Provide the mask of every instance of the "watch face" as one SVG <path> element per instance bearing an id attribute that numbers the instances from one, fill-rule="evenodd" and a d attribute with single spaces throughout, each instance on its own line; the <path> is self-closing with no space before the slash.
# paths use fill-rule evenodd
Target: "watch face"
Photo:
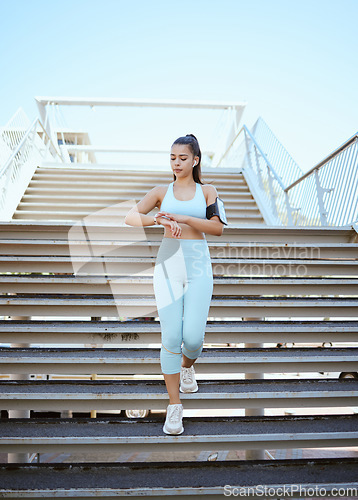
<path id="1" fill-rule="evenodd" d="M 222 200 L 218 197 L 217 198 L 217 204 L 219 212 L 219 217 L 221 220 L 223 222 L 227 224 L 226 214 L 225 213 L 224 204 Z"/>

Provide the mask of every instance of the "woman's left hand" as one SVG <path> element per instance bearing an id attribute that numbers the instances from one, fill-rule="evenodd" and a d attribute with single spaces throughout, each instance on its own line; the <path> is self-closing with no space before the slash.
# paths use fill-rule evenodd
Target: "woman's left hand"
<path id="1" fill-rule="evenodd" d="M 171 220 L 173 220 L 179 223 L 186 223 L 188 218 L 188 216 L 187 215 L 183 215 L 168 213 L 169 212 L 160 211 L 159 213 L 158 211 L 158 216 L 163 216 L 167 217 Z"/>

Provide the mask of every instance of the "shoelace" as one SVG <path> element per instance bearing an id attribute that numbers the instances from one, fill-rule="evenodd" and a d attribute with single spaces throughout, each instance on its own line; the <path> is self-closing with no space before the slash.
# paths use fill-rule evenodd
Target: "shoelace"
<path id="1" fill-rule="evenodd" d="M 172 422 L 177 422 L 179 420 L 180 412 L 180 408 L 179 406 L 175 406 L 169 416 L 169 420 Z"/>
<path id="2" fill-rule="evenodd" d="M 182 377 L 184 382 L 189 382 L 189 383 L 193 382 L 192 372 L 191 368 L 188 368 L 182 367 Z"/>

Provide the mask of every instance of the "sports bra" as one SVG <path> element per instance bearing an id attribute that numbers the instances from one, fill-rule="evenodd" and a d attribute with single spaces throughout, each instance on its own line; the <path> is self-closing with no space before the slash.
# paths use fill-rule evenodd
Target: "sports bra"
<path id="1" fill-rule="evenodd" d="M 164 211 L 178 214 L 191 216 L 199 218 L 206 219 L 206 201 L 201 185 L 198 183 L 196 183 L 196 191 L 194 197 L 190 200 L 180 200 L 176 199 L 174 195 L 173 188 L 174 181 L 169 184 L 167 191 L 163 199 L 160 209 L 160 211 Z"/>

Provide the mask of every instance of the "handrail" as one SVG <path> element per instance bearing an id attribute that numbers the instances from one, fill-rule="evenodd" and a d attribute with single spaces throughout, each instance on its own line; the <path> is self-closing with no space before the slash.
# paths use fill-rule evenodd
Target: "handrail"
<path id="1" fill-rule="evenodd" d="M 54 148 L 54 150 L 61 160 L 62 162 L 62 159 L 55 146 L 54 145 L 52 140 L 48 135 L 41 122 L 38 118 L 36 118 L 25 133 L 21 140 L 17 146 L 13 151 L 0 170 L 0 177 L 1 177 L 10 165 L 19 152 L 23 147 L 27 140 L 30 134 L 33 130 L 37 123 L 38 122 L 52 145 Z"/>
<path id="2" fill-rule="evenodd" d="M 59 157 L 62 162 L 62 159 L 56 147 L 44 128 L 40 120 L 37 117 L 31 124 L 26 131 L 14 148 L 0 170 L 0 219 L 4 221 L 8 221 L 12 218 L 17 206 L 37 167 L 43 159 L 47 158 L 49 152 L 55 158 Z M 38 123 L 43 131 L 43 135 L 39 136 L 37 127 Z M 9 130 L 4 129 L 3 134 L 6 140 L 8 137 Z"/>
<path id="3" fill-rule="evenodd" d="M 245 130 L 248 134 L 263 158 L 264 158 L 267 165 L 273 174 L 277 182 L 278 182 L 280 186 L 284 191 L 284 185 L 282 181 L 280 176 L 278 175 L 276 171 L 267 157 L 268 156 L 264 153 L 259 145 L 256 140 L 246 126 L 245 124 L 244 126 Z"/>
<path id="4" fill-rule="evenodd" d="M 231 141 L 231 134 L 236 132 L 240 122 L 242 113 L 247 103 L 242 101 L 222 101 L 166 99 L 120 98 L 83 97 L 37 96 L 35 98 L 39 111 L 41 120 L 44 123 L 49 136 L 53 138 L 58 130 L 55 125 L 57 118 L 49 116 L 55 109 L 66 106 L 87 107 L 91 108 L 112 107 L 163 108 L 174 108 L 189 109 L 197 111 L 203 111 L 207 110 L 218 111 L 223 110 L 226 122 L 222 129 L 223 134 L 230 134 Z M 67 162 L 73 161 L 69 156 L 69 145 L 63 138 L 63 146 L 59 149 L 63 150 Z M 215 150 L 218 157 L 221 153 L 217 145 L 206 148 Z M 213 163 L 217 163 L 215 153 L 209 156 Z M 72 153 L 83 152 L 86 157 L 85 149 L 77 149 Z M 215 140 L 219 141 L 223 138 L 216 135 Z M 111 152 L 118 153 L 111 148 Z M 230 129 L 226 130 L 228 125 L 229 123 Z M 101 148 L 103 152 L 107 152 L 107 147 L 105 151 Z M 88 149 L 87 152 L 94 152 Z M 229 136 L 225 140 L 229 140 Z"/>
<path id="5" fill-rule="evenodd" d="M 226 158 L 225 163 L 229 162 L 236 163 L 242 159 L 242 169 L 247 182 L 251 184 L 250 189 L 256 193 L 256 197 L 261 203 L 260 209 L 267 221 L 276 220 L 281 224 L 300 225 L 346 225 L 357 219 L 358 207 L 357 193 L 358 185 L 358 132 L 351 137 L 308 171 L 304 173 L 275 137 L 260 117 L 250 132 L 244 124 L 231 142 L 219 163 Z M 246 140 L 235 146 L 235 142 L 244 130 Z M 243 152 L 242 147 L 245 147 L 245 157 L 241 156 Z M 325 197 L 330 194 L 329 198 Z"/>
<path id="6" fill-rule="evenodd" d="M 303 175 L 285 188 L 285 194 L 290 200 L 289 205 L 299 207 L 300 212 L 297 216 L 296 223 L 301 225 L 314 224 L 344 226 L 348 225 L 357 220 L 358 210 L 358 201 L 357 197 L 358 187 L 358 133 L 357 132 L 325 158 Z"/>
<path id="7" fill-rule="evenodd" d="M 21 140 L 17 146 L 13 151 L 9 157 L 1 168 L 0 173 L 0 178 L 2 175 L 7 169 L 16 156 L 22 148 L 26 142 L 28 137 L 32 131 L 37 122 L 38 118 L 36 118 L 25 133 Z"/>
<path id="8" fill-rule="evenodd" d="M 234 107 L 242 107 L 246 106 L 246 102 L 226 101 L 186 101 L 171 99 L 139 99 L 117 98 L 89 98 L 67 97 L 35 97 L 38 104 L 43 106 L 48 104 L 61 105 L 107 106 L 128 106 L 151 107 L 166 107 L 189 108 L 214 109 L 228 109 Z"/>
<path id="9" fill-rule="evenodd" d="M 296 185 L 312 174 L 316 170 L 317 170 L 323 166 L 352 144 L 358 137 L 358 131 L 353 136 L 346 141 L 340 146 L 317 164 L 296 180 L 284 189 L 287 193 L 291 189 Z"/>

